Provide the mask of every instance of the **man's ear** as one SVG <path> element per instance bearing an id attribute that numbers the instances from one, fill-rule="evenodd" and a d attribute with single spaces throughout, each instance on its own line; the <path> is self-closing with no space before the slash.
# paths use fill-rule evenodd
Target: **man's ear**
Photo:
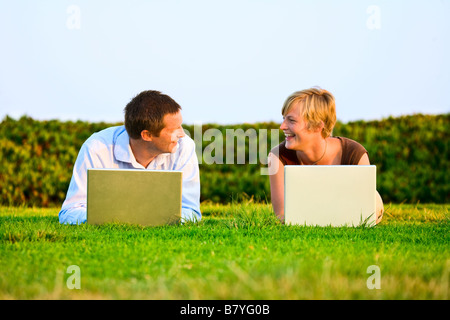
<path id="1" fill-rule="evenodd" d="M 141 132 L 141 137 L 143 141 L 152 141 L 153 136 L 148 130 L 144 130 L 142 131 Z"/>

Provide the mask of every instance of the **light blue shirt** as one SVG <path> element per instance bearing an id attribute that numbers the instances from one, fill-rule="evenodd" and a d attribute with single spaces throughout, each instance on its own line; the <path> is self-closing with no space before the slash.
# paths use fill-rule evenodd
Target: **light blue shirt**
<path id="1" fill-rule="evenodd" d="M 78 224 L 86 222 L 87 218 L 87 168 L 107 168 L 161 170 L 179 170 L 183 172 L 182 193 L 182 220 L 201 220 L 200 203 L 200 187 L 199 170 L 194 141 L 188 136 L 179 139 L 178 144 L 174 153 L 164 153 L 157 156 L 146 168 L 137 162 L 130 147 L 128 134 L 124 126 L 118 126 L 105 129 L 94 134 L 84 142 L 80 150 L 74 166 L 73 173 L 65 200 L 59 213 L 59 223 Z"/>

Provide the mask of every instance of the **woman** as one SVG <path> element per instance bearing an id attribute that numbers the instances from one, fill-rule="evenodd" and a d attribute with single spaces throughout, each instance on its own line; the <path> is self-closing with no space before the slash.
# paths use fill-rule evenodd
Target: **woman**
<path id="1" fill-rule="evenodd" d="M 278 218 L 284 222 L 284 165 L 370 165 L 368 153 L 362 145 L 355 141 L 342 137 L 332 137 L 331 134 L 336 122 L 335 100 L 331 93 L 320 88 L 312 88 L 293 93 L 285 102 L 282 109 L 283 122 L 280 128 L 284 132 L 286 139 L 269 153 L 269 161 L 271 196 L 273 208 Z M 377 203 L 377 216 L 376 223 L 380 222 L 384 211 L 382 199 L 377 191 L 376 195 Z"/>

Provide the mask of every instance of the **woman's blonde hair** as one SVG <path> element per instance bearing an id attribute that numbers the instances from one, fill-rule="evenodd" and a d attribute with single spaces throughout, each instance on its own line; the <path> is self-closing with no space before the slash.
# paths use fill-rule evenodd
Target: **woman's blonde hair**
<path id="1" fill-rule="evenodd" d="M 312 88 L 295 92 L 286 99 L 282 108 L 282 115 L 285 116 L 290 110 L 294 103 L 298 102 L 302 102 L 301 106 L 300 115 L 307 123 L 308 130 L 314 129 L 320 126 L 323 121 L 324 127 L 321 133 L 323 138 L 331 136 L 336 120 L 335 98 L 330 92 L 319 87 L 314 87 Z"/>

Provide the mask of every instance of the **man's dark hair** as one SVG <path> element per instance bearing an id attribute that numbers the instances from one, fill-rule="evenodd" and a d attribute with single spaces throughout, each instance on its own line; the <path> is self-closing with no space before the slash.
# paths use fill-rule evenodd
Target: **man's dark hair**
<path id="1" fill-rule="evenodd" d="M 129 136 L 134 139 L 140 139 L 142 130 L 148 130 L 153 136 L 158 136 L 164 127 L 163 119 L 166 114 L 173 114 L 178 112 L 182 108 L 173 99 L 166 95 L 165 95 L 158 91 L 150 91 L 143 91 L 133 98 L 126 106 L 124 110 L 125 114 L 125 127 Z"/>

